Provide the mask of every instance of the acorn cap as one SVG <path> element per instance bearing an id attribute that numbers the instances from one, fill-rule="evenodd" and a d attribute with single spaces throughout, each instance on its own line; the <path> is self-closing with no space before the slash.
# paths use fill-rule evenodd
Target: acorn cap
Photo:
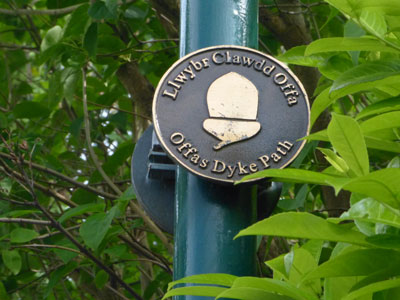
<path id="1" fill-rule="evenodd" d="M 230 72 L 216 79 L 210 86 L 207 93 L 207 103 L 210 117 L 235 119 L 256 120 L 258 107 L 258 91 L 254 84 L 245 77 L 235 72 Z"/>

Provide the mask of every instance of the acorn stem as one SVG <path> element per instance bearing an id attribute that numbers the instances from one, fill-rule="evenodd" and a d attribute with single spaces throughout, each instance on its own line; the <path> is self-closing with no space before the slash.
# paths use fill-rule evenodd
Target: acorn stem
<path id="1" fill-rule="evenodd" d="M 214 146 L 213 147 L 214 150 L 218 150 L 227 145 L 231 143 L 231 141 L 221 141 L 221 142 Z"/>

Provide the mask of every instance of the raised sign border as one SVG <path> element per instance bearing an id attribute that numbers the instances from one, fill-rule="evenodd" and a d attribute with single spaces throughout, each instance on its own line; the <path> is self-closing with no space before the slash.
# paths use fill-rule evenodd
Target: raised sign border
<path id="1" fill-rule="evenodd" d="M 308 117 L 308 121 L 306 133 L 306 137 L 310 132 L 310 105 L 308 96 L 302 83 L 292 71 L 283 63 L 273 57 L 262 52 L 248 47 L 232 45 L 219 45 L 199 49 L 182 57 L 173 64 L 164 74 L 161 78 L 158 84 L 154 94 L 152 108 L 152 115 L 154 127 L 154 130 L 164 150 L 176 163 L 192 173 L 206 179 L 219 183 L 228 183 L 232 184 L 238 180 L 225 179 L 210 177 L 195 170 L 180 162 L 180 160 L 171 152 L 166 144 L 165 144 L 160 131 L 156 110 L 157 99 L 163 82 L 178 65 L 189 58 L 200 53 L 220 49 L 231 49 L 249 51 L 267 58 L 278 65 L 286 71 L 298 85 L 302 92 L 306 103 Z M 283 169 L 295 160 L 304 147 L 306 140 L 303 140 L 298 149 L 288 161 L 278 169 Z M 257 178 L 246 181 L 249 182 L 259 181 L 261 178 Z"/>

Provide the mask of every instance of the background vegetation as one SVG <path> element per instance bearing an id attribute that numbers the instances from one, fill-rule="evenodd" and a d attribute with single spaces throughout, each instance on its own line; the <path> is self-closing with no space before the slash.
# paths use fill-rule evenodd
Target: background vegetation
<path id="1" fill-rule="evenodd" d="M 136 141 L 150 121 L 152 96 L 155 86 L 165 70 L 177 59 L 179 4 L 177 0 L 96 1 L 74 0 L 5 0 L 0 3 L 0 224 L 0 299 L 161 299 L 171 279 L 171 236 L 159 230 L 141 209 L 130 186 L 130 158 Z M 243 230 L 239 235 L 259 235 L 260 277 L 242 278 L 220 274 L 197 276 L 183 281 L 214 285 L 171 289 L 175 283 L 170 284 L 169 294 L 197 294 L 236 299 L 323 299 L 328 300 L 349 299 L 400 299 L 400 158 L 399 130 L 400 124 L 400 6 L 399 0 L 328 0 L 324 2 L 311 0 L 262 0 L 260 4 L 260 50 L 275 56 L 289 64 L 303 82 L 312 101 L 313 132 L 302 154 L 289 169 L 263 171 L 253 176 L 270 177 L 285 182 L 281 199 L 272 217 Z"/>

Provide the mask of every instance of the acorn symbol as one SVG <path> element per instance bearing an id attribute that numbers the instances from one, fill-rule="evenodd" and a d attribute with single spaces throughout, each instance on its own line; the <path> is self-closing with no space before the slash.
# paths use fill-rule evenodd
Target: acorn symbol
<path id="1" fill-rule="evenodd" d="M 214 150 L 218 150 L 229 144 L 249 139 L 254 136 L 260 131 L 261 127 L 260 123 L 256 121 L 258 108 L 258 90 L 252 82 L 243 76 L 235 72 L 230 72 L 216 79 L 210 86 L 207 93 L 207 103 L 210 117 L 203 122 L 203 129 L 221 141 L 214 146 Z"/>

